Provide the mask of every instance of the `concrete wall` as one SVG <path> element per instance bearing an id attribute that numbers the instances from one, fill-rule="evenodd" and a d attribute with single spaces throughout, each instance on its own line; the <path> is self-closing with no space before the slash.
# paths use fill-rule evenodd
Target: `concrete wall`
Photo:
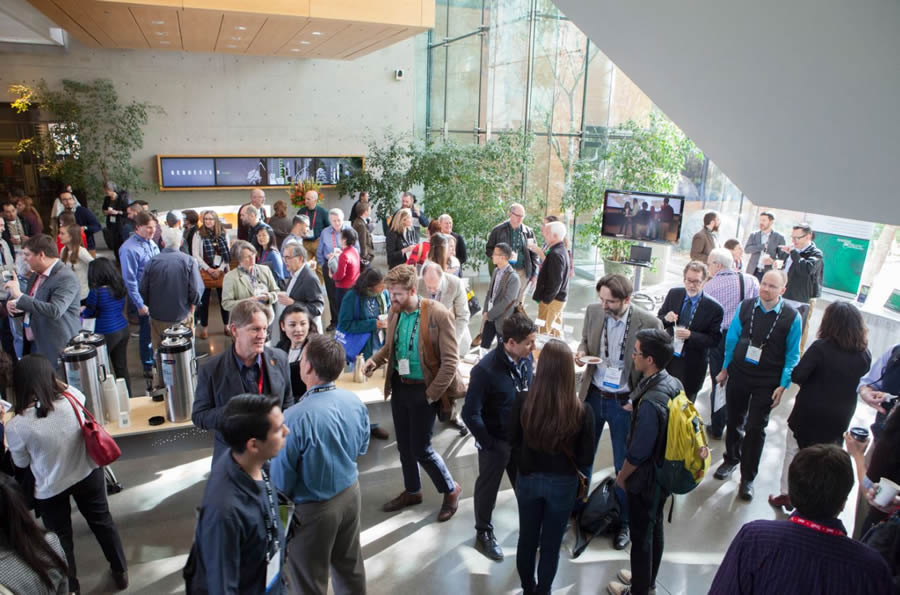
<path id="1" fill-rule="evenodd" d="M 10 84 L 18 82 L 34 83 L 44 78 L 52 87 L 64 78 L 79 80 L 111 78 L 124 101 L 134 98 L 161 106 L 166 114 L 153 116 L 145 129 L 144 148 L 135 154 L 134 162 L 144 169 L 146 181 L 157 184 L 155 154 L 237 155 L 272 154 L 298 155 L 365 154 L 366 140 L 386 128 L 413 133 L 417 74 L 416 37 L 353 61 L 308 60 L 216 54 L 88 49 L 74 41 L 68 52 L 34 50 L 0 56 L 0 88 L 4 94 Z M 152 192 L 141 195 L 157 210 L 239 204 L 247 201 L 248 191 L 204 191 Z M 348 197 L 339 202 L 335 192 L 325 190 L 327 206 L 350 205 Z M 267 204 L 286 197 L 284 190 L 272 189 L 267 192 Z M 395 82 L 393 72 L 402 67 L 407 73 L 405 80 Z"/>

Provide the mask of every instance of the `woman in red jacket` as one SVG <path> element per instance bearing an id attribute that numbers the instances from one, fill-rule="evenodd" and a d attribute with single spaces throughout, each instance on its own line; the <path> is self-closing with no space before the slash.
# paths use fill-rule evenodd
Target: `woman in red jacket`
<path id="1" fill-rule="evenodd" d="M 340 237 L 341 251 L 337 263 L 337 268 L 332 274 L 336 289 L 336 303 L 341 304 L 344 296 L 348 290 L 352 288 L 360 275 L 360 257 L 355 247 L 358 237 L 357 233 L 351 228 L 346 228 L 341 231 Z"/>

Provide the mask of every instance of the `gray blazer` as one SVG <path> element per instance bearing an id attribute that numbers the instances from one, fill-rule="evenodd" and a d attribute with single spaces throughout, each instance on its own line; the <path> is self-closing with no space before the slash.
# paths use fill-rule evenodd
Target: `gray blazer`
<path id="1" fill-rule="evenodd" d="M 469 351 L 471 344 L 471 334 L 468 328 L 470 317 L 464 281 L 454 275 L 444 273 L 442 277 L 440 298 L 439 302 L 447 308 L 453 316 L 457 340 L 459 347 L 459 352 L 462 356 Z M 430 298 L 430 293 L 425 289 L 424 280 L 420 277 L 418 294 Z"/>
<path id="2" fill-rule="evenodd" d="M 500 331 L 505 320 L 513 313 L 515 305 L 517 301 L 521 282 L 518 275 L 512 269 L 505 275 L 492 308 L 487 309 L 490 302 L 490 298 L 493 293 L 494 285 L 498 277 L 499 270 L 495 269 L 493 273 L 485 299 L 484 304 L 487 320 L 493 322 L 498 332 Z"/>
<path id="3" fill-rule="evenodd" d="M 625 372 L 629 378 L 631 389 L 635 388 L 641 376 L 640 372 L 632 369 L 632 355 L 636 339 L 636 335 L 639 330 L 646 329 L 663 329 L 660 321 L 653 313 L 636 306 L 632 305 L 633 314 L 630 328 L 626 341 L 624 362 Z M 601 333 L 606 321 L 606 314 L 601 304 L 592 304 L 587 306 L 582 335 L 582 340 L 578 347 L 577 351 L 594 356 L 601 356 L 600 352 Z M 579 392 L 579 397 L 582 401 L 586 399 L 592 380 L 596 366 L 590 363 L 584 372 Z"/>
<path id="4" fill-rule="evenodd" d="M 758 231 L 751 233 L 744 248 L 744 252 L 749 255 L 748 265 L 745 271 L 750 274 L 754 274 L 763 250 L 773 259 L 777 259 L 778 246 L 785 245 L 786 241 L 783 235 L 773 230 L 771 232 L 768 239 L 767 245 L 763 246 L 761 242 L 762 232 Z M 765 270 L 771 269 L 771 266 L 766 266 Z"/>
<path id="5" fill-rule="evenodd" d="M 48 277 L 38 288 L 33 297 L 28 295 L 38 276 L 34 274 L 28 284 L 28 289 L 18 300 L 16 305 L 19 310 L 31 314 L 30 324 L 34 338 L 32 351 L 48 358 L 54 368 L 58 368 L 59 356 L 67 343 L 80 330 L 80 303 L 81 287 L 80 282 L 74 272 L 57 260 L 50 272 Z"/>

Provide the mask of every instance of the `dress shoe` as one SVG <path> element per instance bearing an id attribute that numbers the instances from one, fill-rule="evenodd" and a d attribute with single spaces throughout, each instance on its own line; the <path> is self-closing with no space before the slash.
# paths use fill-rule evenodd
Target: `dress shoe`
<path id="1" fill-rule="evenodd" d="M 754 490 L 752 481 L 744 481 L 742 480 L 739 487 L 739 496 L 742 500 L 749 501 L 753 499 L 754 494 Z"/>
<path id="2" fill-rule="evenodd" d="M 198 332 L 198 337 L 199 339 L 204 340 L 208 339 L 208 331 L 207 327 L 200 327 L 199 334 Z"/>
<path id="3" fill-rule="evenodd" d="M 715 479 L 723 480 L 727 479 L 731 476 L 737 465 L 733 465 L 726 462 L 723 462 L 717 469 L 714 474 Z"/>
<path id="4" fill-rule="evenodd" d="M 376 439 L 383 440 L 389 440 L 389 433 L 385 430 L 379 426 L 371 427 L 370 433 L 371 437 Z"/>
<path id="5" fill-rule="evenodd" d="M 438 518 L 438 522 L 445 522 L 451 518 L 456 512 L 458 508 L 458 502 L 461 491 L 461 486 L 457 483 L 455 483 L 455 490 L 444 495 L 443 503 L 439 512 Z"/>
<path id="6" fill-rule="evenodd" d="M 768 495 L 768 501 L 770 505 L 776 508 L 780 508 L 783 507 L 789 511 L 789 512 L 793 510 L 793 506 L 791 504 L 790 498 L 788 495 L 780 494 L 776 496 L 772 495 Z"/>
<path id="7" fill-rule="evenodd" d="M 492 531 L 480 531 L 476 533 L 475 549 L 482 553 L 486 557 L 495 561 L 501 561 L 505 558 L 502 550 L 496 540 Z"/>
<path id="8" fill-rule="evenodd" d="M 622 587 L 630 587 L 632 582 L 632 574 L 630 570 L 626 569 L 622 569 L 618 572 L 617 577 L 620 582 L 613 581 L 608 588 L 608 592 L 612 593 L 614 588 L 619 589 L 618 593 L 627 593 L 630 591 L 621 591 Z M 649 589 L 649 595 L 656 595 L 656 589 L 655 586 Z"/>
<path id="9" fill-rule="evenodd" d="M 630 532 L 628 526 L 622 526 L 616 535 L 613 541 L 613 547 L 617 550 L 621 550 L 628 546 L 630 542 Z"/>
<path id="10" fill-rule="evenodd" d="M 423 500 L 422 492 L 413 494 L 405 491 L 397 497 L 385 504 L 382 508 L 384 512 L 392 512 L 400 510 L 406 507 L 421 504 Z"/>
<path id="11" fill-rule="evenodd" d="M 118 572 L 116 571 L 112 571 L 112 576 L 117 589 L 118 590 L 124 590 L 128 588 L 129 584 L 129 580 L 127 571 Z"/>

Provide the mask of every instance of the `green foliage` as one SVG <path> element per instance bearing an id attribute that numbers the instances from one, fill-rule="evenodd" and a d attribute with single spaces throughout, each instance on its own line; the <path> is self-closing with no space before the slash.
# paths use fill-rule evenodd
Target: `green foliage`
<path id="1" fill-rule="evenodd" d="M 563 200 L 563 206 L 572 209 L 576 221 L 581 220 L 579 231 L 583 237 L 599 248 L 601 255 L 610 260 L 624 260 L 632 241 L 600 237 L 603 193 L 608 189 L 663 193 L 671 192 L 677 184 L 688 157 L 699 150 L 671 121 L 655 110 L 650 113 L 649 127 L 645 128 L 630 120 L 617 129 L 604 144 L 605 150 L 598 155 L 599 159 L 581 159 L 575 163 Z"/>
<path id="2" fill-rule="evenodd" d="M 40 162 L 39 168 L 42 174 L 82 189 L 96 210 L 102 198 L 104 181 L 113 181 L 120 187 L 136 191 L 150 188 L 141 178 L 142 169 L 132 164 L 132 153 L 143 146 L 143 127 L 148 122 L 150 113 L 162 113 L 162 109 L 149 103 L 133 101 L 122 105 L 112 82 L 106 79 L 98 79 L 88 83 L 71 80 L 62 80 L 62 90 L 51 90 L 43 80 L 37 86 L 11 85 L 9 91 L 16 98 L 11 106 L 20 114 L 36 106 L 53 119 L 47 132 L 20 142 L 16 150 L 21 153 L 33 153 Z"/>
<path id="3" fill-rule="evenodd" d="M 423 207 L 432 218 L 447 213 L 454 219 L 454 230 L 463 236 L 467 244 L 469 258 L 467 265 L 474 267 L 487 261 L 484 248 L 491 229 L 506 218 L 508 207 L 521 196 L 525 168 L 530 165 L 532 137 L 521 132 L 498 135 L 485 144 L 458 144 L 452 141 L 423 143 L 390 133 L 386 134 L 383 141 L 370 141 L 364 170 L 342 180 L 336 187 L 344 195 L 367 189 L 380 219 L 392 215 L 398 204 L 397 197 L 401 191 L 418 186 L 424 187 Z"/>

